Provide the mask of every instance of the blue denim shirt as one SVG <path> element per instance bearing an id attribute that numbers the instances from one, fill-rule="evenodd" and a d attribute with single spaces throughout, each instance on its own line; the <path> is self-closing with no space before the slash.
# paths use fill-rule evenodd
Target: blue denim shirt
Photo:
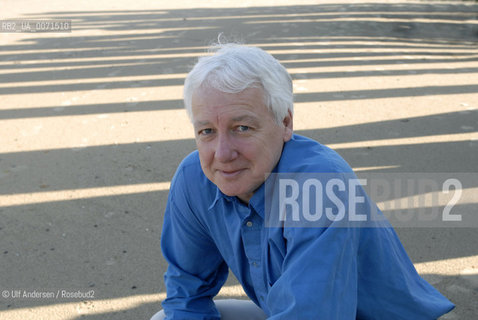
<path id="1" fill-rule="evenodd" d="M 161 243 L 162 252 L 169 265 L 165 277 L 167 297 L 162 304 L 168 319 L 221 319 L 212 300 L 224 283 L 230 269 L 240 282 L 249 298 L 264 310 L 270 319 L 388 319 L 435 319 L 454 308 L 453 304 L 418 275 L 393 229 L 388 226 L 369 228 L 325 227 L 321 228 L 265 227 L 264 184 L 259 188 L 246 205 L 235 197 L 225 196 L 204 174 L 196 151 L 184 159 L 173 178 L 165 214 Z M 273 172 L 324 172 L 351 173 L 352 169 L 336 152 L 310 139 L 295 134 L 292 139 L 285 144 L 281 158 Z"/>

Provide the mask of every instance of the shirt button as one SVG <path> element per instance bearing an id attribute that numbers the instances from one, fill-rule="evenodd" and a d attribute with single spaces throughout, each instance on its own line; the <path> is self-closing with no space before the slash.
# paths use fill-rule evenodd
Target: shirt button
<path id="1" fill-rule="evenodd" d="M 249 221 L 246 223 L 247 227 L 252 227 L 253 225 L 252 221 Z"/>

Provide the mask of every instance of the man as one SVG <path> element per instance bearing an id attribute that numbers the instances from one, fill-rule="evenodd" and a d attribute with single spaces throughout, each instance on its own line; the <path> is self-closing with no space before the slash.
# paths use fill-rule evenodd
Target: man
<path id="1" fill-rule="evenodd" d="M 393 230 L 383 221 L 370 221 L 365 225 L 350 223 L 350 206 L 341 205 L 329 192 L 338 189 L 345 200 L 347 193 L 340 186 L 353 172 L 346 162 L 334 151 L 310 139 L 293 134 L 293 99 L 291 78 L 283 66 L 269 54 L 258 48 L 231 44 L 221 46 L 213 55 L 201 58 L 186 78 L 184 92 L 185 105 L 194 126 L 197 150 L 183 160 L 173 178 L 165 214 L 161 243 L 163 254 L 169 265 L 165 278 L 167 297 L 163 302 L 163 310 L 152 319 L 414 319 L 435 319 L 454 308 L 451 303 L 418 275 Z M 302 174 L 330 174 L 337 188 L 323 190 L 317 187 L 317 200 L 329 195 L 328 204 L 336 204 L 325 215 L 317 211 L 321 218 L 314 224 L 289 224 L 285 216 L 276 219 L 277 212 L 290 213 L 290 208 L 284 211 L 279 203 L 291 193 L 285 188 L 279 196 L 271 196 L 277 189 L 277 181 L 281 174 Z M 226 280 L 230 268 L 243 287 L 251 301 L 213 300 Z M 363 218 L 369 219 L 373 214 L 362 209 Z M 362 197 L 362 204 L 371 207 L 368 198 Z"/>

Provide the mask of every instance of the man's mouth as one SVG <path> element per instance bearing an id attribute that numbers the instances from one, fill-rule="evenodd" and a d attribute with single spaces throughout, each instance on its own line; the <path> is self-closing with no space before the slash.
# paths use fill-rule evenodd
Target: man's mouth
<path id="1" fill-rule="evenodd" d="M 241 173 L 244 169 L 240 169 L 236 170 L 218 170 L 223 177 L 227 178 L 231 178 L 235 177 Z"/>

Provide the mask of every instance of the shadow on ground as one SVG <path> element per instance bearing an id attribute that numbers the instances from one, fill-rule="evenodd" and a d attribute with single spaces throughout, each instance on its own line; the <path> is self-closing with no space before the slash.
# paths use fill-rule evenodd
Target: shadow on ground
<path id="1" fill-rule="evenodd" d="M 478 15 L 478 4 L 411 3 L 410 4 L 338 4 L 230 9 L 195 9 L 144 11 L 78 12 L 47 12 L 23 18 L 34 19 L 72 19 L 73 31 L 69 37 L 40 36 L 32 41 L 2 46 L 2 59 L 13 63 L 2 65 L 0 96 L 8 94 L 54 93 L 138 87 L 182 86 L 184 76 L 208 44 L 221 32 L 267 50 L 283 50 L 288 52 L 274 54 L 287 68 L 310 67 L 408 65 L 408 69 L 342 72 L 292 73 L 294 79 L 312 79 L 420 74 L 448 75 L 477 73 L 478 67 L 459 67 L 462 62 L 477 62 L 478 29 L 476 23 L 470 23 Z M 0 236 L 5 239 L 16 239 L 1 244 L 1 282 L 4 288 L 94 288 L 102 298 L 125 297 L 140 294 L 152 294 L 164 291 L 162 280 L 165 265 L 159 247 L 161 221 L 167 195 L 166 191 L 6 207 L 0 205 Z M 0 195 L 8 195 L 169 181 L 181 159 L 195 148 L 193 139 L 160 142 L 111 145 L 78 149 L 62 149 L 0 154 Z M 353 167 L 394 166 L 381 171 L 411 172 L 427 170 L 431 172 L 474 172 L 478 161 L 478 154 L 470 148 L 470 141 L 337 149 Z M 476 127 L 477 111 L 468 111 L 298 132 L 326 144 L 459 133 L 455 123 L 470 127 Z M 54 105 L 41 108 L 10 109 L 4 105 L 0 111 L 0 120 L 112 113 L 144 112 L 183 108 L 180 100 L 153 101 L 76 105 L 63 108 Z M 419 262 L 476 255 L 478 250 L 470 245 L 454 251 L 446 250 L 446 240 L 476 243 L 478 239 L 473 229 L 449 230 L 450 238 L 443 240 L 435 238 L 436 230 L 399 230 L 414 262 Z M 390 97 L 409 97 L 476 93 L 478 89 L 477 85 L 421 86 L 412 88 L 303 93 L 296 94 L 296 102 L 344 101 Z M 85 320 L 146 318 L 158 310 L 159 302 L 115 313 L 78 316 Z M 28 308 L 48 304 L 44 301 L 2 301 L 0 309 Z M 427 254 L 420 256 L 415 244 L 407 241 L 417 232 L 426 232 Z M 108 76 L 153 76 L 151 80 L 107 80 Z M 414 68 L 415 64 L 447 62 L 451 68 Z M 58 270 L 58 264 L 73 266 L 60 272 L 40 274 L 38 264 L 49 266 L 40 270 Z M 436 285 L 454 297 L 453 290 L 446 287 L 451 279 L 440 278 Z M 454 154 L 452 163 L 440 161 L 442 154 Z M 455 48 L 467 52 L 453 60 Z M 77 226 L 74 233 L 65 233 L 69 224 Z M 42 218 L 40 224 L 30 223 L 33 216 Z M 94 35 L 97 29 L 113 34 Z M 341 49 L 339 53 L 322 53 L 331 49 Z M 48 84 L 53 81 L 69 80 L 64 84 Z M 114 31 L 130 31 L 118 35 Z M 106 169 L 97 171 L 101 163 Z M 410 53 L 409 48 L 422 50 Z M 407 58 L 396 59 L 402 53 Z M 476 299 L 476 291 L 469 291 Z"/>

